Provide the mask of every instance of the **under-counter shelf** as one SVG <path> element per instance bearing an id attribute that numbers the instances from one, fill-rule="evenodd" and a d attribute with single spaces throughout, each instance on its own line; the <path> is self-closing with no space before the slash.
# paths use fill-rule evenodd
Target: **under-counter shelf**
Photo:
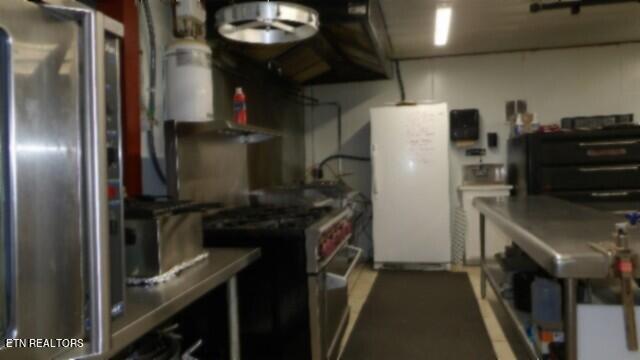
<path id="1" fill-rule="evenodd" d="M 283 135 L 279 131 L 252 125 L 242 125 L 232 121 L 218 120 L 205 122 L 180 122 L 176 121 L 168 122 L 168 125 L 173 127 L 177 135 L 185 136 L 210 135 L 236 139 L 240 142 L 245 143 L 257 143 L 274 139 Z"/>
<path id="2" fill-rule="evenodd" d="M 502 293 L 502 285 L 506 283 L 508 278 L 507 274 L 502 269 L 498 263 L 494 261 L 486 261 L 482 266 L 482 270 L 484 273 L 500 304 L 502 305 L 510 319 L 517 329 L 518 334 L 525 345 L 529 358 L 534 359 L 542 359 L 541 353 L 537 347 L 529 338 L 526 331 L 526 324 L 531 322 L 531 318 L 530 314 L 517 310 L 514 305 L 513 300 L 505 298 Z"/>
<path id="3" fill-rule="evenodd" d="M 208 258 L 185 270 L 174 279 L 151 287 L 127 287 L 125 298 L 125 314 L 111 322 L 112 338 L 107 357 L 113 356 L 161 324 L 169 319 L 207 293 L 226 282 L 259 258 L 261 254 L 261 250 L 257 248 L 208 248 Z M 90 348 L 85 340 L 85 346 L 62 354 L 62 358 L 80 358 L 84 356 L 84 350 Z"/>

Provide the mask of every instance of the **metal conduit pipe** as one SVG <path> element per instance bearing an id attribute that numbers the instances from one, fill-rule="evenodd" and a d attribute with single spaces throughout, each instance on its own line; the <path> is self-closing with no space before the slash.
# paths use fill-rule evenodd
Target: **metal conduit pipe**
<path id="1" fill-rule="evenodd" d="M 147 112 L 150 125 L 147 131 L 147 143 L 148 149 L 154 170 L 161 183 L 166 184 L 166 177 L 158 158 L 155 146 L 154 130 L 155 124 L 155 98 L 157 66 L 156 36 L 152 14 L 149 2 L 149 0 L 141 0 L 143 10 L 145 17 L 149 39 L 149 88 Z"/>
<path id="2" fill-rule="evenodd" d="M 640 0 L 574 0 L 572 1 L 565 1 L 543 2 L 537 2 L 530 5 L 530 12 L 535 13 L 547 10 L 570 9 L 572 14 L 579 14 L 583 6 L 591 6 L 610 5 L 615 4 L 628 3 L 633 2 L 640 3 Z"/>

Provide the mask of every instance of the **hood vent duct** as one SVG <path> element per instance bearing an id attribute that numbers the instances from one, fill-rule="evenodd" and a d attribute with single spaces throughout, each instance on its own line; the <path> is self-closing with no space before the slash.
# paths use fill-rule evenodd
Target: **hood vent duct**
<path id="1" fill-rule="evenodd" d="M 270 46 L 259 45 L 269 43 L 270 39 L 240 42 L 225 34 L 226 29 L 220 28 L 222 14 L 232 6 L 256 6 L 256 2 L 240 2 L 236 0 L 231 6 L 228 0 L 208 0 L 206 4 L 208 13 L 216 13 L 216 21 L 209 21 L 208 26 L 209 41 L 215 42 L 223 48 L 275 71 L 289 81 L 302 85 L 386 79 L 390 77 L 392 67 L 388 57 L 390 45 L 382 10 L 377 0 L 298 0 L 291 4 L 316 11 L 321 24 L 318 33 L 306 40 L 295 42 L 273 41 Z M 267 26 L 248 20 L 235 22 L 229 21 L 237 29 L 241 30 L 257 28 L 264 30 Z M 286 36 L 288 23 L 282 26 L 275 21 L 271 23 L 271 31 L 276 28 L 280 31 L 279 36 Z M 242 19 L 242 15 L 236 14 L 235 18 Z M 245 39 L 252 38 L 252 35 L 246 35 Z M 257 2 L 264 5 L 268 2 Z M 255 12 L 251 14 L 255 19 Z"/>
<path id="2" fill-rule="evenodd" d="M 317 33 L 319 26 L 318 13 L 313 9 L 303 6 L 285 2 L 256 1 L 252 2 L 232 4 L 216 11 L 216 27 L 222 36 L 230 40 L 247 43 L 268 45 L 301 41 L 311 37 Z"/>

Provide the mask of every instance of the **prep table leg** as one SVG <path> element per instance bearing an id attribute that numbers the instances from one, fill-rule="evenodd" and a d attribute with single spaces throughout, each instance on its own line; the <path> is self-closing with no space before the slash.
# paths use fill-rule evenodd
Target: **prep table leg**
<path id="1" fill-rule="evenodd" d="M 564 292 L 565 316 L 564 323 L 565 321 L 566 351 L 566 360 L 577 360 L 577 280 L 575 279 L 568 278 L 564 280 Z"/>
<path id="2" fill-rule="evenodd" d="M 235 276 L 230 278 L 227 285 L 228 320 L 229 334 L 230 356 L 230 360 L 240 360 L 240 350 L 239 327 L 238 302 L 237 289 L 237 280 Z"/>
<path id="3" fill-rule="evenodd" d="M 485 216 L 482 214 L 480 214 L 480 244 L 481 266 L 481 297 L 484 299 L 486 296 L 486 275 L 484 271 L 485 259 Z"/>

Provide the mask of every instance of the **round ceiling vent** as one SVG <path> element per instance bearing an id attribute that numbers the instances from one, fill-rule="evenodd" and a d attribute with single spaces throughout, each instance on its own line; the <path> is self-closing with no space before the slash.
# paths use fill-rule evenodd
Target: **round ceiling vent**
<path id="1" fill-rule="evenodd" d="M 235 41 L 256 44 L 275 44 L 297 42 L 311 37 L 316 34 L 319 28 L 319 16 L 316 10 L 301 5 L 283 2 L 271 1 L 258 1 L 232 4 L 220 9 L 216 14 L 216 26 L 220 34 L 225 38 Z"/>

